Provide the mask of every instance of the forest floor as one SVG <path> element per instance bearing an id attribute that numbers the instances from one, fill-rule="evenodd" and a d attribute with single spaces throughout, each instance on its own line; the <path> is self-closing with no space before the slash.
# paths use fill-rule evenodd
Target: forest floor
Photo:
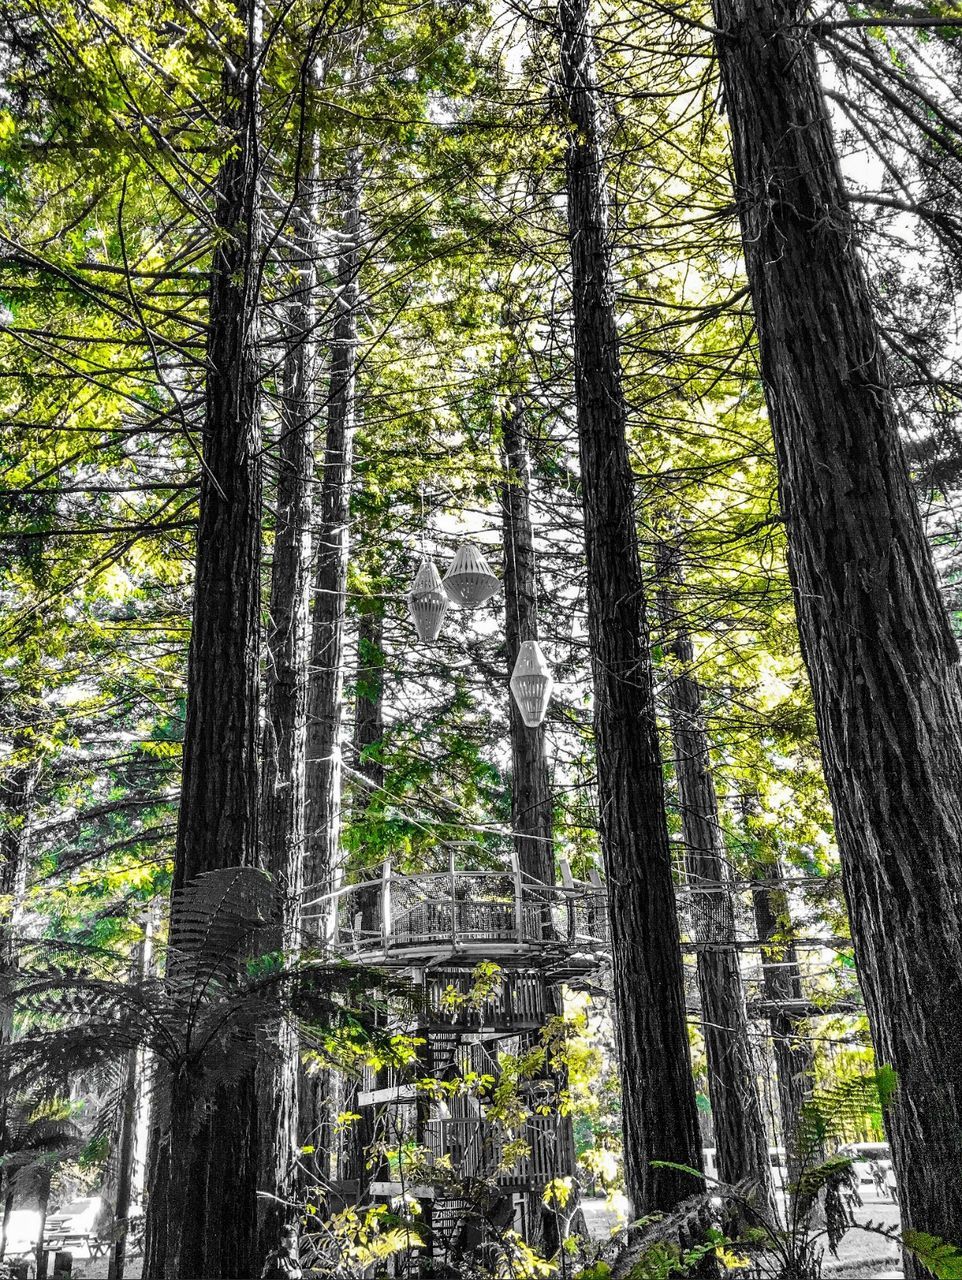
<path id="1" fill-rule="evenodd" d="M 882 1280 L 883 1276 L 897 1277 L 901 1275 L 899 1250 L 895 1245 L 878 1236 L 856 1227 L 847 1232 L 841 1243 L 837 1260 L 826 1253 L 823 1274 L 833 1280 L 869 1280 Z M 855 1213 L 857 1221 L 887 1228 L 898 1228 L 900 1220 L 898 1208 L 889 1198 L 881 1198 L 874 1192 L 870 1193 L 863 1189 L 862 1194 L 864 1203 Z"/>
<path id="2" fill-rule="evenodd" d="M 852 1228 L 843 1239 L 837 1260 L 827 1253 L 823 1271 L 827 1280 L 894 1280 L 901 1275 L 897 1249 L 885 1241 L 863 1230 Z M 889 1200 L 882 1200 L 872 1193 L 863 1192 L 864 1205 L 855 1212 L 858 1222 L 879 1224 L 891 1228 L 899 1225 L 898 1208 Z M 584 1204 L 590 1232 L 595 1235 L 605 1235 L 615 1221 L 604 1200 L 589 1201 Z M 103 1280 L 107 1275 L 107 1259 L 91 1260 L 77 1257 L 73 1271 L 77 1280 Z M 131 1259 L 126 1272 L 126 1280 L 139 1280 L 142 1259 Z"/>
<path id="3" fill-rule="evenodd" d="M 847 1232 L 840 1245 L 838 1257 L 834 1258 L 826 1249 L 822 1272 L 828 1280 L 894 1280 L 901 1275 L 899 1251 L 893 1244 L 868 1231 L 855 1227 Z M 862 1187 L 863 1205 L 855 1211 L 856 1222 L 891 1228 L 899 1227 L 899 1208 L 890 1200 Z M 603 1199 L 582 1201 L 589 1232 L 597 1239 L 604 1238 L 616 1222 L 615 1216 Z"/>

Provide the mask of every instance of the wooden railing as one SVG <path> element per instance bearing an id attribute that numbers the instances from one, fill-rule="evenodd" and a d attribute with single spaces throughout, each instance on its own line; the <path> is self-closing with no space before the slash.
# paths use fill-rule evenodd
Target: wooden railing
<path id="1" fill-rule="evenodd" d="M 424 1144 L 435 1157 L 447 1156 L 461 1179 L 478 1178 L 493 1179 L 506 1186 L 545 1185 L 558 1175 L 558 1171 L 563 1168 L 563 1142 L 556 1117 L 530 1117 L 519 1133 L 530 1150 L 512 1163 L 504 1158 L 505 1144 L 512 1139 L 481 1119 L 444 1119 L 428 1121 L 425 1126 Z"/>
<path id="2" fill-rule="evenodd" d="M 607 945 L 607 916 L 601 884 L 547 885 L 522 876 L 516 864 L 506 871 L 461 870 L 452 865 L 447 872 L 401 875 L 386 861 L 380 881 L 342 891 L 338 910 L 336 942 L 342 953 L 381 962 L 448 953 L 468 959 L 535 951 L 590 955 L 602 953 Z"/>
<path id="3" fill-rule="evenodd" d="M 423 981 L 424 1006 L 436 1024 L 449 1024 L 468 1029 L 490 1027 L 505 1031 L 526 1030 L 543 1025 L 551 1015 L 544 979 L 537 973 L 508 971 L 501 973 L 489 992 L 477 993 L 475 978 L 471 969 L 434 968 L 426 972 Z"/>

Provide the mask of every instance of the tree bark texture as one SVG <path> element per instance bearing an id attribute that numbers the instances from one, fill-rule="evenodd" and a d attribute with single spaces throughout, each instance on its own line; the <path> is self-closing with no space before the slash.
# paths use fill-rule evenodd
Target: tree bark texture
<path id="1" fill-rule="evenodd" d="M 341 789 L 340 739 L 342 719 L 347 572 L 349 551 L 349 514 L 356 410 L 355 403 L 359 301 L 361 162 L 359 150 L 350 151 L 344 187 L 344 246 L 339 257 L 337 311 L 332 338 L 327 421 L 320 492 L 320 513 L 314 595 L 308 716 L 307 769 L 307 835 L 305 877 L 313 896 L 331 891 L 338 875 Z"/>
<path id="2" fill-rule="evenodd" d="M 650 652 L 634 510 L 634 485 L 626 441 L 626 407 L 622 384 L 607 222 L 608 216 L 592 46 L 585 0 L 563 0 L 559 8 L 561 85 L 569 129 L 566 157 L 567 199 L 573 294 L 575 386 L 586 539 L 589 637 L 592 657 L 601 842 L 607 882 L 617 1028 L 622 1064 L 626 1188 L 637 1215 L 670 1208 L 699 1189 L 688 1175 L 650 1165 L 656 1159 L 702 1167 L 686 1021 L 680 943 L 667 831 L 662 767 L 656 725 Z"/>
<path id="3" fill-rule="evenodd" d="M 0 775 L 0 917 L 0 990 L 5 990 L 18 971 L 20 946 L 17 932 L 26 893 L 29 866 L 31 817 L 34 805 L 34 796 L 41 769 L 40 761 L 35 759 L 17 763 Z M 0 1192 L 3 1196 L 3 1221 L 0 1225 L 0 1258 L 5 1248 L 7 1223 L 12 1205 L 12 1171 L 0 1168 Z M 10 1100 L 6 1068 L 0 1074 L 0 1157 L 5 1154 Z M 0 1050 L 10 1044 L 13 1036 L 12 1008 L 5 1000 L 0 1009 Z M 12 743 L 14 760 L 30 751 L 31 735 L 15 730 Z"/>
<path id="4" fill-rule="evenodd" d="M 763 1202 L 773 1202 L 770 1161 L 739 958 L 730 881 L 726 873 L 723 839 L 700 685 L 694 673 L 694 649 L 688 629 L 674 598 L 683 578 L 679 549 L 662 540 L 656 547 L 656 569 L 659 580 L 658 609 L 665 650 L 674 663 L 668 682 L 667 696 L 685 852 L 686 878 L 690 894 L 702 1028 L 705 1042 L 719 1179 L 732 1185 L 748 1180 L 757 1185 Z"/>
<path id="5" fill-rule="evenodd" d="M 350 504 L 354 446 L 360 251 L 361 156 L 357 148 L 349 151 L 344 186 L 344 244 L 338 261 L 336 315 L 332 334 L 326 428 L 320 489 L 308 694 L 304 883 L 313 899 L 335 890 L 340 875 L 341 749 Z M 314 1161 L 322 1175 L 330 1157 L 329 1100 L 326 1096 L 327 1072 L 311 1076 L 302 1071 L 299 1085 L 300 1129 L 304 1144 L 316 1146 Z M 323 920 L 322 932 L 327 936 L 331 920 Z"/>
<path id="6" fill-rule="evenodd" d="M 354 821 L 363 825 L 366 810 L 373 808 L 380 812 L 382 807 L 377 796 L 385 781 L 385 769 L 380 749 L 384 734 L 384 602 L 380 596 L 372 596 L 359 604 L 355 707 L 352 748 L 355 769 L 371 784 L 370 789 L 362 784 L 357 786 L 353 803 Z M 356 1182 L 360 1201 L 367 1199 L 371 1182 L 385 1175 L 379 1168 L 368 1168 L 369 1153 L 377 1133 L 384 1127 L 385 1107 L 359 1107 L 357 1103 L 360 1082 L 341 1076 L 335 1081 L 343 1096 L 342 1110 L 360 1115 L 343 1136 L 341 1175 L 347 1182 Z M 362 928 L 374 927 L 377 891 L 366 891 L 355 896 L 355 904 L 362 916 Z M 376 866 L 366 866 L 358 871 L 361 879 L 373 878 L 377 872 Z M 377 1075 L 376 1084 L 382 1083 Z"/>
<path id="7" fill-rule="evenodd" d="M 765 1001 L 773 1006 L 769 1019 L 774 1056 L 781 1126 L 789 1183 L 796 1184 L 806 1162 L 811 1165 L 812 1159 L 799 1151 L 799 1132 L 803 1104 L 810 1095 L 814 1081 L 814 1051 L 806 1033 L 807 1021 L 790 1010 L 790 1003 L 804 999 L 796 949 L 791 939 L 791 922 L 786 892 L 779 885 L 781 870 L 777 861 L 757 861 L 752 868 L 752 897 L 757 936 L 761 946 L 763 993 Z"/>
<path id="8" fill-rule="evenodd" d="M 524 406 L 520 397 L 513 397 L 502 414 L 502 437 L 506 479 L 500 490 L 504 549 L 503 583 L 505 595 L 507 672 L 510 679 L 522 641 L 538 639 L 537 589 L 535 549 L 530 513 L 530 463 L 525 434 Z M 548 884 L 554 883 L 553 808 L 545 745 L 545 727 L 527 728 L 509 687 L 508 694 L 512 764 L 512 825 L 516 850 L 523 875 Z"/>
<path id="9" fill-rule="evenodd" d="M 220 233 L 211 264 L 203 453 L 181 798 L 174 871 L 175 891 L 203 872 L 227 866 L 256 864 L 258 853 L 259 638 L 262 468 L 257 356 L 260 196 L 256 58 L 260 32 L 257 0 L 239 0 L 235 10 L 243 33 L 225 61 L 223 121 L 235 144 L 217 174 L 215 221 Z M 219 1087 L 194 1123 L 172 1123 L 157 1146 L 148 1209 L 145 1277 L 240 1277 L 253 1273 L 256 1218 L 256 1113 L 252 1067 Z M 171 1080 L 168 1114 L 174 1116 L 181 1083 Z M 170 937 L 177 943 L 176 899 Z"/>
<path id="10" fill-rule="evenodd" d="M 0 776 L 0 902 L 4 903 L 0 917 L 0 981 L 4 982 L 15 974 L 19 964 L 18 923 L 26 892 L 29 866 L 31 816 L 34 803 L 34 795 L 40 771 L 40 762 L 35 760 L 16 764 Z M 0 1012 L 0 1048 L 9 1042 L 12 1030 L 12 1016 L 9 1007 L 5 1005 Z M 13 751 L 15 758 L 29 747 L 29 737 L 16 732 L 13 736 Z M 6 1089 L 0 1092 L 0 1120 L 5 1119 Z"/>
<path id="11" fill-rule="evenodd" d="M 312 506 L 317 364 L 317 148 L 316 133 L 307 138 L 308 169 L 299 182 L 292 211 L 293 243 L 289 264 L 293 285 L 286 320 L 275 523 L 267 649 L 261 831 L 261 857 L 275 887 L 275 921 L 270 950 L 280 948 L 290 957 L 297 955 L 300 937 L 300 908 L 306 835 L 306 769 Z M 283 1202 L 291 1202 L 295 1192 L 298 1122 L 298 1044 L 296 1030 L 287 1018 L 271 1027 L 267 1051 L 257 1063 L 260 1125 L 258 1187 L 270 1197 L 259 1197 L 258 1256 L 264 1258 L 280 1245 L 281 1230 L 292 1215 Z"/>
<path id="12" fill-rule="evenodd" d="M 716 44 L 732 138 L 736 191 L 774 438 L 802 646 L 812 686 L 826 777 L 834 811 L 858 966 L 879 1063 L 893 1064 L 900 1084 L 888 1118 L 904 1224 L 957 1242 L 962 1221 L 962 1038 L 958 1031 L 962 965 L 962 709 L 956 645 L 942 601 L 907 470 L 885 357 L 851 218 L 803 7 L 785 0 L 715 0 Z"/>
<path id="13" fill-rule="evenodd" d="M 116 1149 L 116 1184 L 113 1200 L 113 1226 L 115 1236 L 108 1263 L 108 1280 L 124 1280 L 127 1249 L 127 1220 L 130 1214 L 132 1197 L 139 1093 L 143 1084 L 141 1050 L 134 1048 L 128 1052 L 125 1065 L 119 1128 Z M 152 925 L 148 918 L 143 936 L 135 947 L 131 967 L 131 978 L 136 983 L 142 983 L 148 971 Z"/>
<path id="14" fill-rule="evenodd" d="M 374 598 L 361 603 L 358 625 L 358 648 L 353 749 L 356 769 L 372 784 L 372 792 L 384 786 L 385 769 L 380 749 L 384 733 L 383 701 L 384 697 L 384 606 L 382 598 Z M 370 794 L 363 792 L 358 799 L 358 806 L 362 811 L 370 805 Z"/>

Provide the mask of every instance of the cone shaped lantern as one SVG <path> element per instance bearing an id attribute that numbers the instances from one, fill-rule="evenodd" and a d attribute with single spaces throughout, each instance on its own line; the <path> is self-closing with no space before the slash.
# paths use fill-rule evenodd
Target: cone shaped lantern
<path id="1" fill-rule="evenodd" d="M 525 726 L 533 728 L 541 724 L 545 717 L 552 688 L 554 682 L 546 659 L 537 641 L 529 640 L 521 643 L 510 682 L 510 688 L 521 713 Z"/>
<path id="2" fill-rule="evenodd" d="M 478 607 L 497 592 L 500 586 L 499 580 L 492 572 L 479 548 L 471 543 L 465 542 L 458 547 L 453 560 L 443 580 L 443 587 L 449 599 L 460 606 L 471 609 Z"/>
<path id="3" fill-rule="evenodd" d="M 440 575 L 431 558 L 425 556 L 413 581 L 407 597 L 408 608 L 420 641 L 433 642 L 438 638 L 450 600 L 443 589 Z"/>

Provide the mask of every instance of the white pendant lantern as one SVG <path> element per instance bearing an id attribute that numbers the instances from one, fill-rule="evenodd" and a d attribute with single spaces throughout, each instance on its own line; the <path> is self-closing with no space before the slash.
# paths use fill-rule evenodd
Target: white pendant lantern
<path id="1" fill-rule="evenodd" d="M 430 557 L 424 557 L 406 598 L 410 614 L 420 641 L 434 642 L 440 633 L 449 604 L 448 597 L 443 589 L 441 576 Z"/>
<path id="2" fill-rule="evenodd" d="M 525 726 L 533 728 L 541 724 L 545 717 L 554 682 L 546 659 L 537 641 L 529 640 L 521 643 L 510 682 L 510 688 L 521 713 Z"/>
<path id="3" fill-rule="evenodd" d="M 499 590 L 500 582 L 492 572 L 479 548 L 471 543 L 465 542 L 460 545 L 443 580 L 443 587 L 449 599 L 460 606 L 471 609 L 478 607 Z"/>

